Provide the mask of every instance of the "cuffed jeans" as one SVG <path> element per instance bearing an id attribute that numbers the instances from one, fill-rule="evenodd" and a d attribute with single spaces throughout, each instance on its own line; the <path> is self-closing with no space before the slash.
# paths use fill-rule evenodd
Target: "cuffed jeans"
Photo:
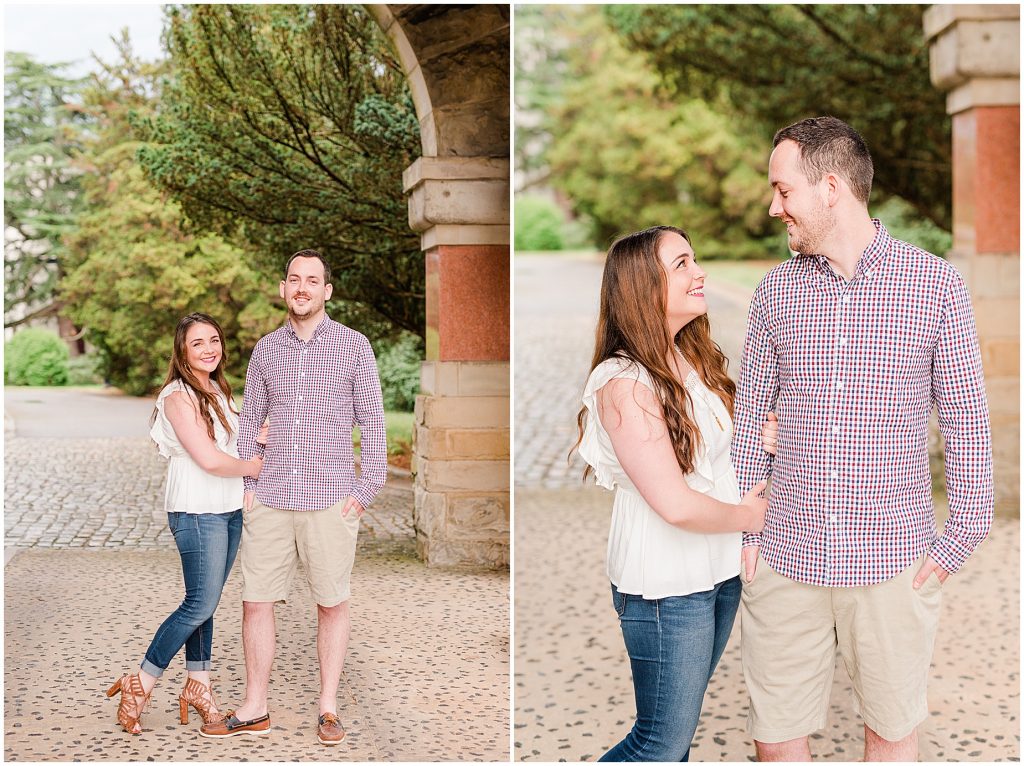
<path id="1" fill-rule="evenodd" d="M 196 514 L 168 512 L 168 523 L 181 557 L 186 596 L 175 611 L 158 628 L 141 664 L 141 670 L 159 678 L 184 644 L 186 651 L 186 669 L 190 671 L 208 671 L 211 667 L 213 628 L 213 616 L 238 549 L 242 530 L 242 514 L 240 510 L 221 514 L 210 513 Z"/>
<path id="2" fill-rule="evenodd" d="M 726 646 L 741 597 L 741 583 L 737 576 L 717 584 L 712 590 L 649 601 L 638 595 L 622 594 L 612 585 L 613 602 L 618 615 L 632 670 L 637 716 L 632 731 L 599 760 L 617 762 L 648 761 L 676 762 L 688 760 L 690 745 L 699 720 L 702 702 L 710 678 Z"/>

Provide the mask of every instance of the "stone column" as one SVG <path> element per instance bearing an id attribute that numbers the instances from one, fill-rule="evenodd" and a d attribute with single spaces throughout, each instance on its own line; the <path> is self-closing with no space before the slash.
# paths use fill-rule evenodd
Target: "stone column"
<path id="1" fill-rule="evenodd" d="M 971 291 L 982 353 L 991 416 L 997 511 L 1019 513 L 1019 241 L 1020 204 L 1019 145 L 1019 5 L 934 5 L 924 13 L 924 32 L 930 44 L 931 78 L 936 87 L 947 93 L 947 111 L 953 118 L 953 248 L 947 257 L 962 272 Z"/>
<path id="2" fill-rule="evenodd" d="M 416 400 L 414 433 L 415 521 L 418 551 L 428 564 L 503 567 L 509 564 L 510 328 L 509 231 L 509 164 L 507 159 L 445 157 L 422 157 L 404 172 L 404 187 L 409 197 L 410 226 L 420 234 L 426 260 L 427 359 L 422 368 L 422 393 Z"/>

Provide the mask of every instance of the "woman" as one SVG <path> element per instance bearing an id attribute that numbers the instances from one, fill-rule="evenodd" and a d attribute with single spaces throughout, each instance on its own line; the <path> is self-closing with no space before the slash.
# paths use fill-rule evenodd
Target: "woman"
<path id="1" fill-rule="evenodd" d="M 606 563 L 615 607 L 632 668 L 637 718 L 632 730 L 601 761 L 686 761 L 706 688 L 729 637 L 741 592 L 739 573 L 742 531 L 761 532 L 767 501 L 759 496 L 766 486 L 762 482 L 741 498 L 730 459 L 731 415 L 735 385 L 726 374 L 727 359 L 710 337 L 703 287 L 705 275 L 696 262 L 689 238 L 680 228 L 659 226 L 622 237 L 609 248 L 604 271 L 595 352 L 578 419 L 578 450 L 601 486 L 616 490 Z"/>
<path id="2" fill-rule="evenodd" d="M 243 476 L 258 477 L 263 462 L 260 456 L 244 462 L 237 457 L 238 414 L 233 405 L 231 388 L 222 371 L 225 360 L 223 333 L 216 321 L 206 314 L 194 313 L 183 318 L 177 325 L 169 371 L 153 413 L 151 435 L 163 456 L 169 459 L 165 504 L 169 526 L 181 557 L 185 586 L 185 599 L 157 630 L 137 674 L 120 677 L 107 692 L 107 697 L 121 691 L 118 720 L 127 733 L 141 734 L 140 717 L 155 684 L 184 644 L 186 651 L 187 682 L 179 697 L 180 723 L 187 723 L 190 704 L 206 722 L 222 719 L 209 686 L 214 613 L 238 548 L 242 527 Z"/>

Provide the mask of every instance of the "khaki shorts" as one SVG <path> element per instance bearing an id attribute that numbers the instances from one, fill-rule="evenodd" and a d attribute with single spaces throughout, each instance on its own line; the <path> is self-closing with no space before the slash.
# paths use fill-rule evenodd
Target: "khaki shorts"
<path id="1" fill-rule="evenodd" d="M 831 588 L 803 584 L 774 572 L 759 555 L 754 580 L 743 585 L 741 608 L 741 652 L 744 677 L 751 699 L 746 731 L 758 742 L 777 743 L 806 736 L 825 727 L 837 647 L 853 684 L 855 710 L 875 733 L 892 742 L 908 736 L 928 716 L 926 687 L 940 610 L 941 586 L 933 573 L 917 592 L 911 586 L 924 557 L 890 580 L 865 587 Z"/>
<path id="2" fill-rule="evenodd" d="M 320 511 L 295 511 L 270 508 L 256 500 L 252 510 L 243 514 L 243 526 L 240 557 L 243 582 L 242 601 L 261 602 L 285 602 L 298 566 L 301 560 L 314 599 L 319 606 L 330 607 L 348 600 L 351 594 L 350 580 L 360 519 L 353 510 L 344 518 L 341 513 L 345 501 Z"/>

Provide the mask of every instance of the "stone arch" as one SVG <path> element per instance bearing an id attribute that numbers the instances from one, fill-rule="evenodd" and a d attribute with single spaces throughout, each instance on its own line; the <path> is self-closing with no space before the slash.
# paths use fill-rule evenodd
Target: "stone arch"
<path id="1" fill-rule="evenodd" d="M 427 351 L 421 377 L 422 393 L 417 399 L 414 436 L 415 520 L 418 551 L 429 564 L 507 566 L 509 560 L 510 284 L 509 215 L 510 95 L 510 5 L 366 5 L 393 44 L 410 85 L 420 126 L 422 154 L 403 174 L 403 186 L 409 197 L 409 226 L 420 235 L 426 262 Z"/>

